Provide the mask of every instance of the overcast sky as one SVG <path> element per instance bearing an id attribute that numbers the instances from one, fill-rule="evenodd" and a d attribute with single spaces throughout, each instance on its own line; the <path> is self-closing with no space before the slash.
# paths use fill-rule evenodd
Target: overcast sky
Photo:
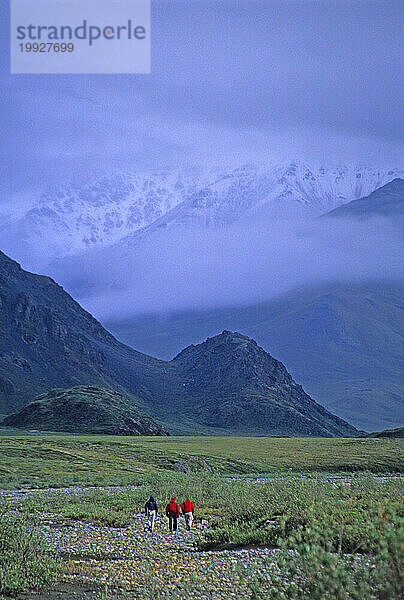
<path id="1" fill-rule="evenodd" d="M 288 1 L 256 0 L 152 0 L 152 75 L 10 75 L 8 49 L 3 45 L 0 53 L 2 114 L 0 202 L 27 202 L 47 185 L 112 170 L 123 171 L 150 168 L 176 167 L 189 163 L 239 164 L 246 161 L 290 158 L 331 163 L 338 161 L 399 166 L 403 85 L 399 38 L 402 31 L 402 1 L 380 0 Z M 1 40 L 8 40 L 7 1 L 1 0 Z"/>

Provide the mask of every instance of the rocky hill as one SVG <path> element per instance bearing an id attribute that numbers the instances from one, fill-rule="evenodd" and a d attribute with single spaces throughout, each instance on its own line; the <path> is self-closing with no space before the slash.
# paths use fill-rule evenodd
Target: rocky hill
<path id="1" fill-rule="evenodd" d="M 404 438 L 404 427 L 400 427 L 400 428 L 384 430 L 379 432 L 375 432 L 367 435 L 366 437 L 377 438 Z"/>
<path id="2" fill-rule="evenodd" d="M 208 336 L 214 336 L 225 329 L 241 331 L 254 339 L 266 350 L 286 364 L 294 379 L 300 382 L 306 391 L 330 411 L 337 414 L 359 428 L 368 431 L 397 427 L 402 424 L 404 416 L 404 314 L 402 301 L 404 286 L 385 281 L 362 284 L 337 283 L 329 285 L 299 288 L 268 301 L 244 307 L 173 313 L 168 316 L 140 316 L 118 322 L 108 322 L 107 327 L 124 342 L 146 353 L 168 360 L 181 350 L 184 345 L 203 341 Z"/>
<path id="3" fill-rule="evenodd" d="M 55 388 L 69 388 L 80 385 L 105 387 L 120 392 L 173 433 L 225 433 L 323 435 L 356 435 L 355 429 L 317 404 L 295 383 L 282 364 L 270 356 L 252 340 L 239 334 L 224 333 L 195 347 L 191 345 L 170 362 L 159 360 L 136 351 L 119 342 L 50 278 L 27 273 L 16 263 L 0 252 L 0 412 L 5 414 L 13 412 L 38 396 Z"/>
<path id="4" fill-rule="evenodd" d="M 324 436 L 355 435 L 355 429 L 314 402 L 292 378 L 283 364 L 264 351 L 255 341 L 241 334 L 227 331 L 196 346 L 190 345 L 172 360 L 176 368 L 187 399 L 184 409 L 198 421 L 209 426 L 228 427 L 243 433 L 253 432 L 257 435 L 262 433 Z"/>
<path id="5" fill-rule="evenodd" d="M 168 435 L 167 430 L 141 411 L 127 398 L 120 393 L 94 386 L 79 386 L 69 389 L 54 389 L 47 393 L 39 396 L 16 413 L 7 417 L 0 425 L 8 427 L 46 431 L 58 431 L 89 434 L 134 435 Z"/>

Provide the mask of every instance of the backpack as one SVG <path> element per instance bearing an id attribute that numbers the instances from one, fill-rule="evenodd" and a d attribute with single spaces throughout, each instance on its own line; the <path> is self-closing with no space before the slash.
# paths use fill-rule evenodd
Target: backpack
<path id="1" fill-rule="evenodd" d="M 184 513 L 189 512 L 193 512 L 193 503 L 189 500 L 187 500 L 183 503 L 182 508 L 182 509 Z"/>
<path id="2" fill-rule="evenodd" d="M 169 505 L 168 506 L 168 511 L 172 514 L 177 516 L 179 511 L 177 503 L 175 502 L 170 501 Z"/>
<path id="3" fill-rule="evenodd" d="M 149 500 L 146 505 L 149 511 L 157 511 L 157 503 L 154 499 L 154 501 L 151 501 Z"/>

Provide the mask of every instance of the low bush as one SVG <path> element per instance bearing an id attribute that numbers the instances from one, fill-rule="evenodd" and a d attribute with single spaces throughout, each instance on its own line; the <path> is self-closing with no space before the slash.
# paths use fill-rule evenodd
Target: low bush
<path id="1" fill-rule="evenodd" d="M 209 526 L 198 542 L 199 549 L 228 548 L 259 545 L 281 548 L 278 581 L 274 575 L 270 600 L 325 600 L 396 600 L 404 596 L 402 578 L 404 549 L 403 545 L 404 485 L 400 479 L 382 481 L 368 475 L 354 476 L 349 483 L 335 483 L 324 478 L 288 477 L 266 481 L 228 480 L 218 475 L 161 473 L 145 475 L 141 487 L 123 490 L 93 490 L 81 491 L 65 497 L 32 497 L 24 501 L 20 508 L 21 512 L 54 511 L 67 517 L 119 527 L 129 524 L 134 514 L 142 510 L 149 495 L 154 494 L 162 513 L 167 501 L 174 495 L 180 503 L 189 495 L 196 504 L 196 517 L 209 518 Z M 251 593 L 256 598 L 260 598 L 258 572 L 256 579 L 252 573 Z M 47 557 L 42 553 L 44 573 L 52 574 Z M 37 575 L 45 581 L 46 575 Z"/>
<path id="2" fill-rule="evenodd" d="M 302 529 L 282 543 L 284 550 L 278 561 L 279 574 L 272 576 L 272 584 L 267 600 L 323 600 L 328 597 L 337 600 L 401 600 L 404 596 L 404 531 L 403 520 L 395 515 L 388 524 L 382 519 L 375 523 L 375 531 L 383 530 L 383 535 L 378 538 L 372 554 L 365 558 L 361 555 L 343 554 L 341 550 L 337 553 L 333 552 L 333 544 L 328 541 L 332 538 L 332 532 L 325 529 L 317 523 L 309 528 Z"/>
<path id="3" fill-rule="evenodd" d="M 39 590 L 51 585 L 58 577 L 60 562 L 46 553 L 42 539 L 37 532 L 33 518 L 26 512 L 15 511 L 11 505 L 3 502 L 0 505 L 0 594 L 14 595 L 24 590 L 32 589 Z"/>
<path id="4" fill-rule="evenodd" d="M 323 480 L 313 481 L 305 481 L 301 479 L 292 479 L 254 485 L 236 482 L 228 487 L 232 494 L 231 500 L 223 504 L 222 518 L 212 521 L 212 528 L 205 533 L 199 544 L 199 548 L 204 550 L 216 547 L 234 547 L 251 544 L 278 546 L 278 540 L 284 541 L 301 529 L 308 529 L 317 525 L 327 532 L 327 541 L 333 551 L 369 553 L 374 551 L 377 545 L 377 541 L 384 533 L 385 525 L 389 523 L 392 513 L 403 517 L 403 507 L 404 487 L 402 482 L 376 482 L 372 477 L 355 478 L 353 485 L 335 484 Z"/>

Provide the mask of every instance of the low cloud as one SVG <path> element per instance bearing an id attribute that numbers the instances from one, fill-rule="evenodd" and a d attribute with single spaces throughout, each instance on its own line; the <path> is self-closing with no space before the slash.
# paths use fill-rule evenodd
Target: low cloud
<path id="1" fill-rule="evenodd" d="M 142 313 L 168 313 L 175 310 L 209 308 L 252 304 L 266 300 L 296 287 L 340 281 L 358 282 L 372 280 L 403 280 L 404 268 L 400 248 L 403 235 L 399 227 L 386 219 L 373 219 L 364 223 L 337 219 L 318 219 L 302 223 L 281 221 L 263 224 L 258 221 L 217 229 L 167 229 L 126 245 L 120 244 L 76 258 L 72 257 L 54 266 L 52 275 L 60 282 L 80 301 L 82 305 L 100 319 L 118 320 Z"/>

